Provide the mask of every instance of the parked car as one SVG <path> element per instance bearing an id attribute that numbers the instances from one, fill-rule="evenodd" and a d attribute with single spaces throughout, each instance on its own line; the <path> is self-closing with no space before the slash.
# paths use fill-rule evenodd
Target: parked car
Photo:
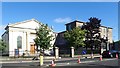
<path id="1" fill-rule="evenodd" d="M 52 50 L 45 50 L 44 53 L 45 56 L 52 56 L 54 53 L 54 51 Z"/>
<path id="2" fill-rule="evenodd" d="M 119 52 L 116 50 L 109 50 L 107 51 L 103 51 L 102 56 L 104 58 L 113 58 L 114 57 L 115 58 L 117 53 L 118 55 L 120 52 Z"/>

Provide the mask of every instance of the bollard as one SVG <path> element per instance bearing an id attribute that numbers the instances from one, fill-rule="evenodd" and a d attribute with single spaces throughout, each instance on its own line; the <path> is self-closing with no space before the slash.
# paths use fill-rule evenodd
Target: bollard
<path id="1" fill-rule="evenodd" d="M 43 56 L 40 56 L 40 66 L 44 65 L 43 64 Z"/>
<path id="2" fill-rule="evenodd" d="M 92 52 L 91 55 L 91 59 L 94 59 L 94 56 Z"/>

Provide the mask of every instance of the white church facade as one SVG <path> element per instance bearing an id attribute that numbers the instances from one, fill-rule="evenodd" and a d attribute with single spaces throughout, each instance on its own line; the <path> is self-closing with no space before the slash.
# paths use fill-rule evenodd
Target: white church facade
<path id="1" fill-rule="evenodd" d="M 31 55 L 37 53 L 35 44 L 34 40 L 36 37 L 36 29 L 39 28 L 40 24 L 43 24 L 38 21 L 34 19 L 30 19 L 32 20 L 28 20 L 20 22 L 13 24 L 9 24 L 6 26 L 4 34 L 2 36 L 3 41 L 7 44 L 6 51 L 7 53 L 8 51 L 9 56 L 15 56 L 17 49 L 18 51 L 19 56 L 24 55 L 22 54 L 26 52 Z M 53 35 L 53 38 L 57 38 L 56 37 L 57 34 L 56 33 L 52 31 L 52 32 L 49 33 Z M 55 41 L 55 39 L 54 40 L 49 43 L 53 44 L 50 46 L 53 46 Z M 49 48 L 52 49 L 52 48 L 53 47 Z"/>

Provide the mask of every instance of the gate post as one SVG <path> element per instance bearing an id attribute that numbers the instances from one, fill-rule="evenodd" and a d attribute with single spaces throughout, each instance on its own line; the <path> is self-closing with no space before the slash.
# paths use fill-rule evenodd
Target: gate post
<path id="1" fill-rule="evenodd" d="M 55 58 L 59 58 L 59 48 L 57 47 L 55 47 Z"/>
<path id="2" fill-rule="evenodd" d="M 71 47 L 70 50 L 70 57 L 72 57 L 73 59 L 74 55 L 74 47 Z"/>

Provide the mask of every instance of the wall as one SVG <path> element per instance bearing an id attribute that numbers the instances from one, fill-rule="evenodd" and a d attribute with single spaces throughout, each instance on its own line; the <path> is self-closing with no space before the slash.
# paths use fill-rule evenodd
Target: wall
<path id="1" fill-rule="evenodd" d="M 22 37 L 22 48 L 18 50 L 21 52 L 19 54 L 22 55 L 23 52 L 21 51 L 25 51 L 26 49 L 26 33 L 23 31 L 18 31 L 20 30 L 16 31 L 18 30 L 13 30 L 9 29 L 9 53 L 10 55 L 8 56 L 14 56 L 15 53 L 14 52 L 15 49 L 17 49 L 17 37 L 20 36 Z"/>
<path id="2" fill-rule="evenodd" d="M 25 52 L 25 50 L 31 51 L 30 50 L 30 46 L 31 38 L 30 33 L 36 33 L 36 31 L 32 29 L 25 29 L 19 28 L 9 27 L 9 52 L 10 56 L 14 56 L 15 53 L 14 52 L 15 49 L 17 49 L 17 37 L 20 36 L 22 37 L 22 49 L 18 49 L 20 50 L 20 55 L 24 54 L 22 53 Z M 33 38 L 32 37 L 32 39 L 33 39 Z"/>

